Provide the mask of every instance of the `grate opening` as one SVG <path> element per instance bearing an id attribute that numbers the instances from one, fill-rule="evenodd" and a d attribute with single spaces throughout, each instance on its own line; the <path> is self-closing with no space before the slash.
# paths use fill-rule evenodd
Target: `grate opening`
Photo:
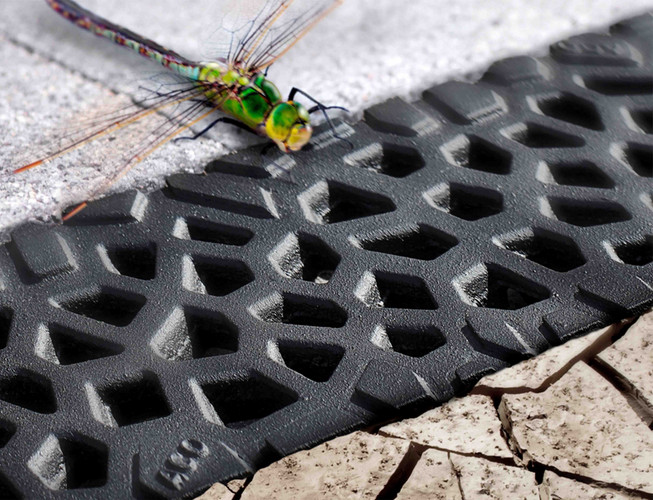
<path id="1" fill-rule="evenodd" d="M 506 175 L 510 173 L 513 158 L 511 154 L 489 142 L 476 136 L 459 136 L 448 144 L 443 147 L 443 151 L 448 161 L 454 165 L 493 174 Z"/>
<path id="2" fill-rule="evenodd" d="M 387 350 L 391 350 L 404 355 L 417 358 L 422 357 L 445 345 L 446 339 L 444 335 L 440 330 L 433 326 L 395 326 L 378 326 L 373 337 L 373 341 L 377 346 Z"/>
<path id="3" fill-rule="evenodd" d="M 499 214 L 503 209 L 503 196 L 499 192 L 489 189 L 458 184 L 440 184 L 423 194 L 426 200 L 430 205 L 439 210 L 468 221 L 473 221 Z"/>
<path id="4" fill-rule="evenodd" d="M 396 207 L 390 199 L 384 196 L 330 181 L 322 181 L 303 193 L 298 197 L 306 218 L 310 221 L 317 224 L 331 224 L 378 215 L 394 211 Z"/>
<path id="5" fill-rule="evenodd" d="M 382 272 L 365 273 L 355 292 L 357 297 L 369 307 L 381 308 L 400 309 L 435 310 L 438 306 L 424 281 L 420 277 Z"/>
<path id="6" fill-rule="evenodd" d="M 13 317 L 13 311 L 7 308 L 3 308 L 5 309 L 0 309 L 0 349 L 4 349 L 7 345 L 9 338 L 9 333 L 12 325 Z"/>
<path id="7" fill-rule="evenodd" d="M 217 173 L 254 179 L 266 179 L 270 177 L 270 175 L 265 169 L 244 163 L 233 163 L 219 159 L 210 162 L 206 165 L 205 170 L 206 173 Z"/>
<path id="8" fill-rule="evenodd" d="M 344 355 L 344 349 L 339 346 L 319 344 L 307 344 L 283 341 L 278 344 L 278 349 L 285 365 L 290 369 L 316 382 L 325 382 L 329 380 L 337 368 Z"/>
<path id="9" fill-rule="evenodd" d="M 272 323 L 282 323 L 287 324 L 337 328 L 344 326 L 347 320 L 347 313 L 333 301 L 311 297 L 285 293 L 281 294 L 276 293 L 269 297 L 250 307 L 250 312 L 261 321 Z"/>
<path id="10" fill-rule="evenodd" d="M 124 248 L 109 248 L 105 250 L 108 258 L 115 269 L 119 274 L 143 280 L 151 280 L 155 278 L 156 274 L 156 248 L 153 244 L 148 246 Z"/>
<path id="11" fill-rule="evenodd" d="M 643 266 L 653 262 L 653 236 L 647 235 L 639 240 L 613 245 L 614 251 L 619 259 L 626 264 L 639 266 Z"/>
<path id="12" fill-rule="evenodd" d="M 49 328 L 42 327 L 35 353 L 40 357 L 56 364 L 65 365 L 70 365 L 120 354 L 124 350 L 122 346 L 104 341 L 86 334 L 51 324 Z"/>
<path id="13" fill-rule="evenodd" d="M 384 234 L 352 239 L 354 244 L 365 250 L 427 261 L 436 259 L 458 244 L 458 239 L 424 224 L 420 224 L 412 227 L 391 230 Z"/>
<path id="14" fill-rule="evenodd" d="M 538 149 L 541 148 L 571 148 L 584 146 L 585 142 L 582 138 L 537 124 L 531 123 L 519 124 L 504 130 L 504 134 L 509 138 L 530 148 Z"/>
<path id="15" fill-rule="evenodd" d="M 12 423 L 4 420 L 0 420 L 0 449 L 5 447 L 11 439 L 16 431 L 16 426 Z M 3 498 L 0 494 L 0 498 Z"/>
<path id="16" fill-rule="evenodd" d="M 471 269 L 463 275 L 454 280 L 454 286 L 464 302 L 475 307 L 508 310 L 517 310 L 550 298 L 550 292 L 542 286 L 526 278 L 494 264 L 482 264 Z"/>
<path id="17" fill-rule="evenodd" d="M 50 435 L 43 443 L 38 450 L 28 461 L 28 468 L 49 488 L 53 490 L 69 490 L 101 487 L 107 482 L 108 462 L 108 449 L 104 444 L 78 435 L 62 437 Z"/>
<path id="18" fill-rule="evenodd" d="M 255 234 L 252 231 L 242 228 L 220 224 L 205 220 L 193 218 L 187 219 L 179 219 L 175 227 L 174 236 L 178 238 L 233 246 L 243 246 L 249 243 Z"/>
<path id="19" fill-rule="evenodd" d="M 161 190 L 162 194 L 168 198 L 179 202 L 194 205 L 262 220 L 274 219 L 275 217 L 266 207 L 255 204 L 246 203 L 218 196 L 213 196 L 203 193 L 194 191 L 183 186 L 178 186 L 178 181 L 173 176 L 167 179 L 168 186 Z M 185 174 L 179 174 L 180 177 Z"/>
<path id="20" fill-rule="evenodd" d="M 99 393 L 102 400 L 109 408 L 114 419 L 118 426 L 127 426 L 165 417 L 172 414 L 162 388 L 155 375 L 151 373 L 146 373 L 139 379 L 121 383 L 101 389 Z"/>
<path id="21" fill-rule="evenodd" d="M 653 147 L 648 145 L 632 143 L 629 143 L 622 151 L 622 159 L 626 164 L 630 166 L 635 173 L 640 176 L 649 178 L 653 177 Z"/>
<path id="22" fill-rule="evenodd" d="M 410 147 L 387 143 L 381 145 L 376 143 L 361 150 L 347 155 L 344 159 L 345 163 L 352 166 L 364 168 L 373 172 L 382 174 L 397 178 L 403 178 L 408 176 L 421 169 L 425 166 L 425 161 L 419 152 L 415 149 Z"/>
<path id="23" fill-rule="evenodd" d="M 538 100 L 538 107 L 543 114 L 552 118 L 590 129 L 599 131 L 605 128 L 600 115 L 593 104 L 572 94 L 563 94 L 549 97 Z"/>
<path id="24" fill-rule="evenodd" d="M 620 205 L 614 202 L 602 200 L 587 201 L 559 198 L 553 198 L 548 200 L 552 212 L 556 219 L 580 227 L 587 227 L 607 224 L 625 221 L 631 218 L 630 214 Z"/>
<path id="25" fill-rule="evenodd" d="M 340 261 L 340 256 L 319 238 L 305 233 L 292 233 L 285 237 L 283 241 L 273 249 L 268 258 L 273 267 L 283 276 L 290 279 L 297 279 L 324 285 L 330 281 Z"/>
<path id="26" fill-rule="evenodd" d="M 298 400 L 297 394 L 255 373 L 246 379 L 206 384 L 202 386 L 202 391 L 225 426 L 236 429 L 245 427 L 274 413 L 292 404 Z"/>
<path id="27" fill-rule="evenodd" d="M 93 319 L 97 321 L 120 327 L 128 326 L 135 318 L 146 302 L 144 297 L 116 290 L 106 288 L 102 288 L 98 291 L 90 291 L 85 294 L 75 298 L 65 300 L 60 302 L 55 299 L 54 303 L 66 310 L 75 314 Z"/>
<path id="28" fill-rule="evenodd" d="M 32 372 L 24 371 L 11 377 L 0 380 L 0 399 L 6 402 L 33 412 L 44 414 L 49 414 L 54 413 L 57 409 L 57 405 L 54 392 L 51 384 L 49 380 L 42 376 Z"/>
<path id="29" fill-rule="evenodd" d="M 653 109 L 645 109 L 641 110 L 630 111 L 631 116 L 636 125 L 646 134 L 653 134 Z"/>
<path id="30" fill-rule="evenodd" d="M 201 283 L 199 290 L 209 295 L 222 297 L 230 294 L 240 289 L 254 281 L 254 277 L 251 271 L 242 261 L 215 259 L 200 257 L 194 257 L 192 260 L 197 277 Z"/>
<path id="31" fill-rule="evenodd" d="M 553 270 L 560 272 L 567 272 L 584 265 L 586 261 L 575 242 L 571 238 L 537 228 L 517 232 L 495 239 L 495 244 L 520 256 Z"/>
<path id="32" fill-rule="evenodd" d="M 608 96 L 625 95 L 649 95 L 653 94 L 653 78 L 647 77 L 609 78 L 611 77 L 596 77 L 584 79 L 584 83 L 585 87 L 592 90 Z"/>
<path id="33" fill-rule="evenodd" d="M 545 169 L 549 175 L 538 175 L 541 181 L 560 185 L 573 186 L 580 186 L 594 188 L 607 189 L 615 187 L 615 182 L 595 164 L 589 161 L 581 161 L 579 162 L 562 162 L 549 165 L 543 165 L 543 169 Z"/>
<path id="34" fill-rule="evenodd" d="M 153 339 L 151 344 L 156 353 L 162 357 L 171 361 L 182 361 L 230 354 L 238 351 L 239 339 L 238 328 L 220 313 L 192 308 L 187 308 L 183 310 L 175 310 Z"/>

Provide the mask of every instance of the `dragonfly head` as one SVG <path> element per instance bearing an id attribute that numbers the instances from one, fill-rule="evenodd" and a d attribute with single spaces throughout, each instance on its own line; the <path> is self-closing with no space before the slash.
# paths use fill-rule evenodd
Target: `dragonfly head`
<path id="1" fill-rule="evenodd" d="M 292 101 L 277 103 L 270 112 L 265 122 L 265 132 L 279 147 L 284 152 L 292 152 L 301 150 L 310 140 L 313 132 L 308 111 L 304 106 L 299 103 Z"/>

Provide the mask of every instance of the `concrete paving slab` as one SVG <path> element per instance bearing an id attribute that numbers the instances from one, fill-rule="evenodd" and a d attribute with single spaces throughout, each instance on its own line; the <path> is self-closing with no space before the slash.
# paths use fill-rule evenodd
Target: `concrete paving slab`
<path id="1" fill-rule="evenodd" d="M 545 471 L 540 489 L 541 500 L 575 500 L 579 499 L 588 500 L 627 500 L 642 499 L 646 497 L 632 493 L 594 486 L 560 476 L 551 471 Z"/>
<path id="2" fill-rule="evenodd" d="M 456 474 L 447 452 L 433 449 L 428 449 L 423 453 L 409 478 L 401 489 L 396 498 L 398 500 L 463 500 Z"/>

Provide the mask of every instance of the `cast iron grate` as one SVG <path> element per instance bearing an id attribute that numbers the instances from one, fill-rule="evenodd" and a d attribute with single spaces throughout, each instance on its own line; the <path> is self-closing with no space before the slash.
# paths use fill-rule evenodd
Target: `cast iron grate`
<path id="1" fill-rule="evenodd" d="M 211 162 L 205 176 L 174 175 L 163 190 L 148 195 L 130 192 L 97 201 L 62 227 L 23 226 L 0 253 L 0 496 L 53 498 L 67 490 L 70 498 L 191 497 L 213 483 L 245 475 L 274 459 L 360 426 L 437 404 L 466 391 L 479 377 L 622 317 L 638 313 L 653 304 L 653 211 L 651 111 L 653 107 L 652 15 L 616 24 L 611 35 L 579 36 L 553 46 L 549 58 L 516 57 L 494 63 L 478 84 L 450 82 L 425 91 L 423 100 L 410 104 L 396 98 L 367 110 L 363 123 L 337 126 L 354 148 L 321 129 L 307 150 L 291 156 L 262 156 L 258 148 Z"/>

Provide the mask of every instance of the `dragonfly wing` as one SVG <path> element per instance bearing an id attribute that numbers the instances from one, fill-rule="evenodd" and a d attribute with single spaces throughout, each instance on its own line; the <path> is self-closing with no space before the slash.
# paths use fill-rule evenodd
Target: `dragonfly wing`
<path id="1" fill-rule="evenodd" d="M 282 56 L 320 21 L 334 9 L 342 4 L 344 0 L 224 0 L 219 4 L 223 12 L 219 17 L 219 25 L 207 42 L 208 58 L 231 65 L 238 66 L 253 72 L 263 70 Z"/>

